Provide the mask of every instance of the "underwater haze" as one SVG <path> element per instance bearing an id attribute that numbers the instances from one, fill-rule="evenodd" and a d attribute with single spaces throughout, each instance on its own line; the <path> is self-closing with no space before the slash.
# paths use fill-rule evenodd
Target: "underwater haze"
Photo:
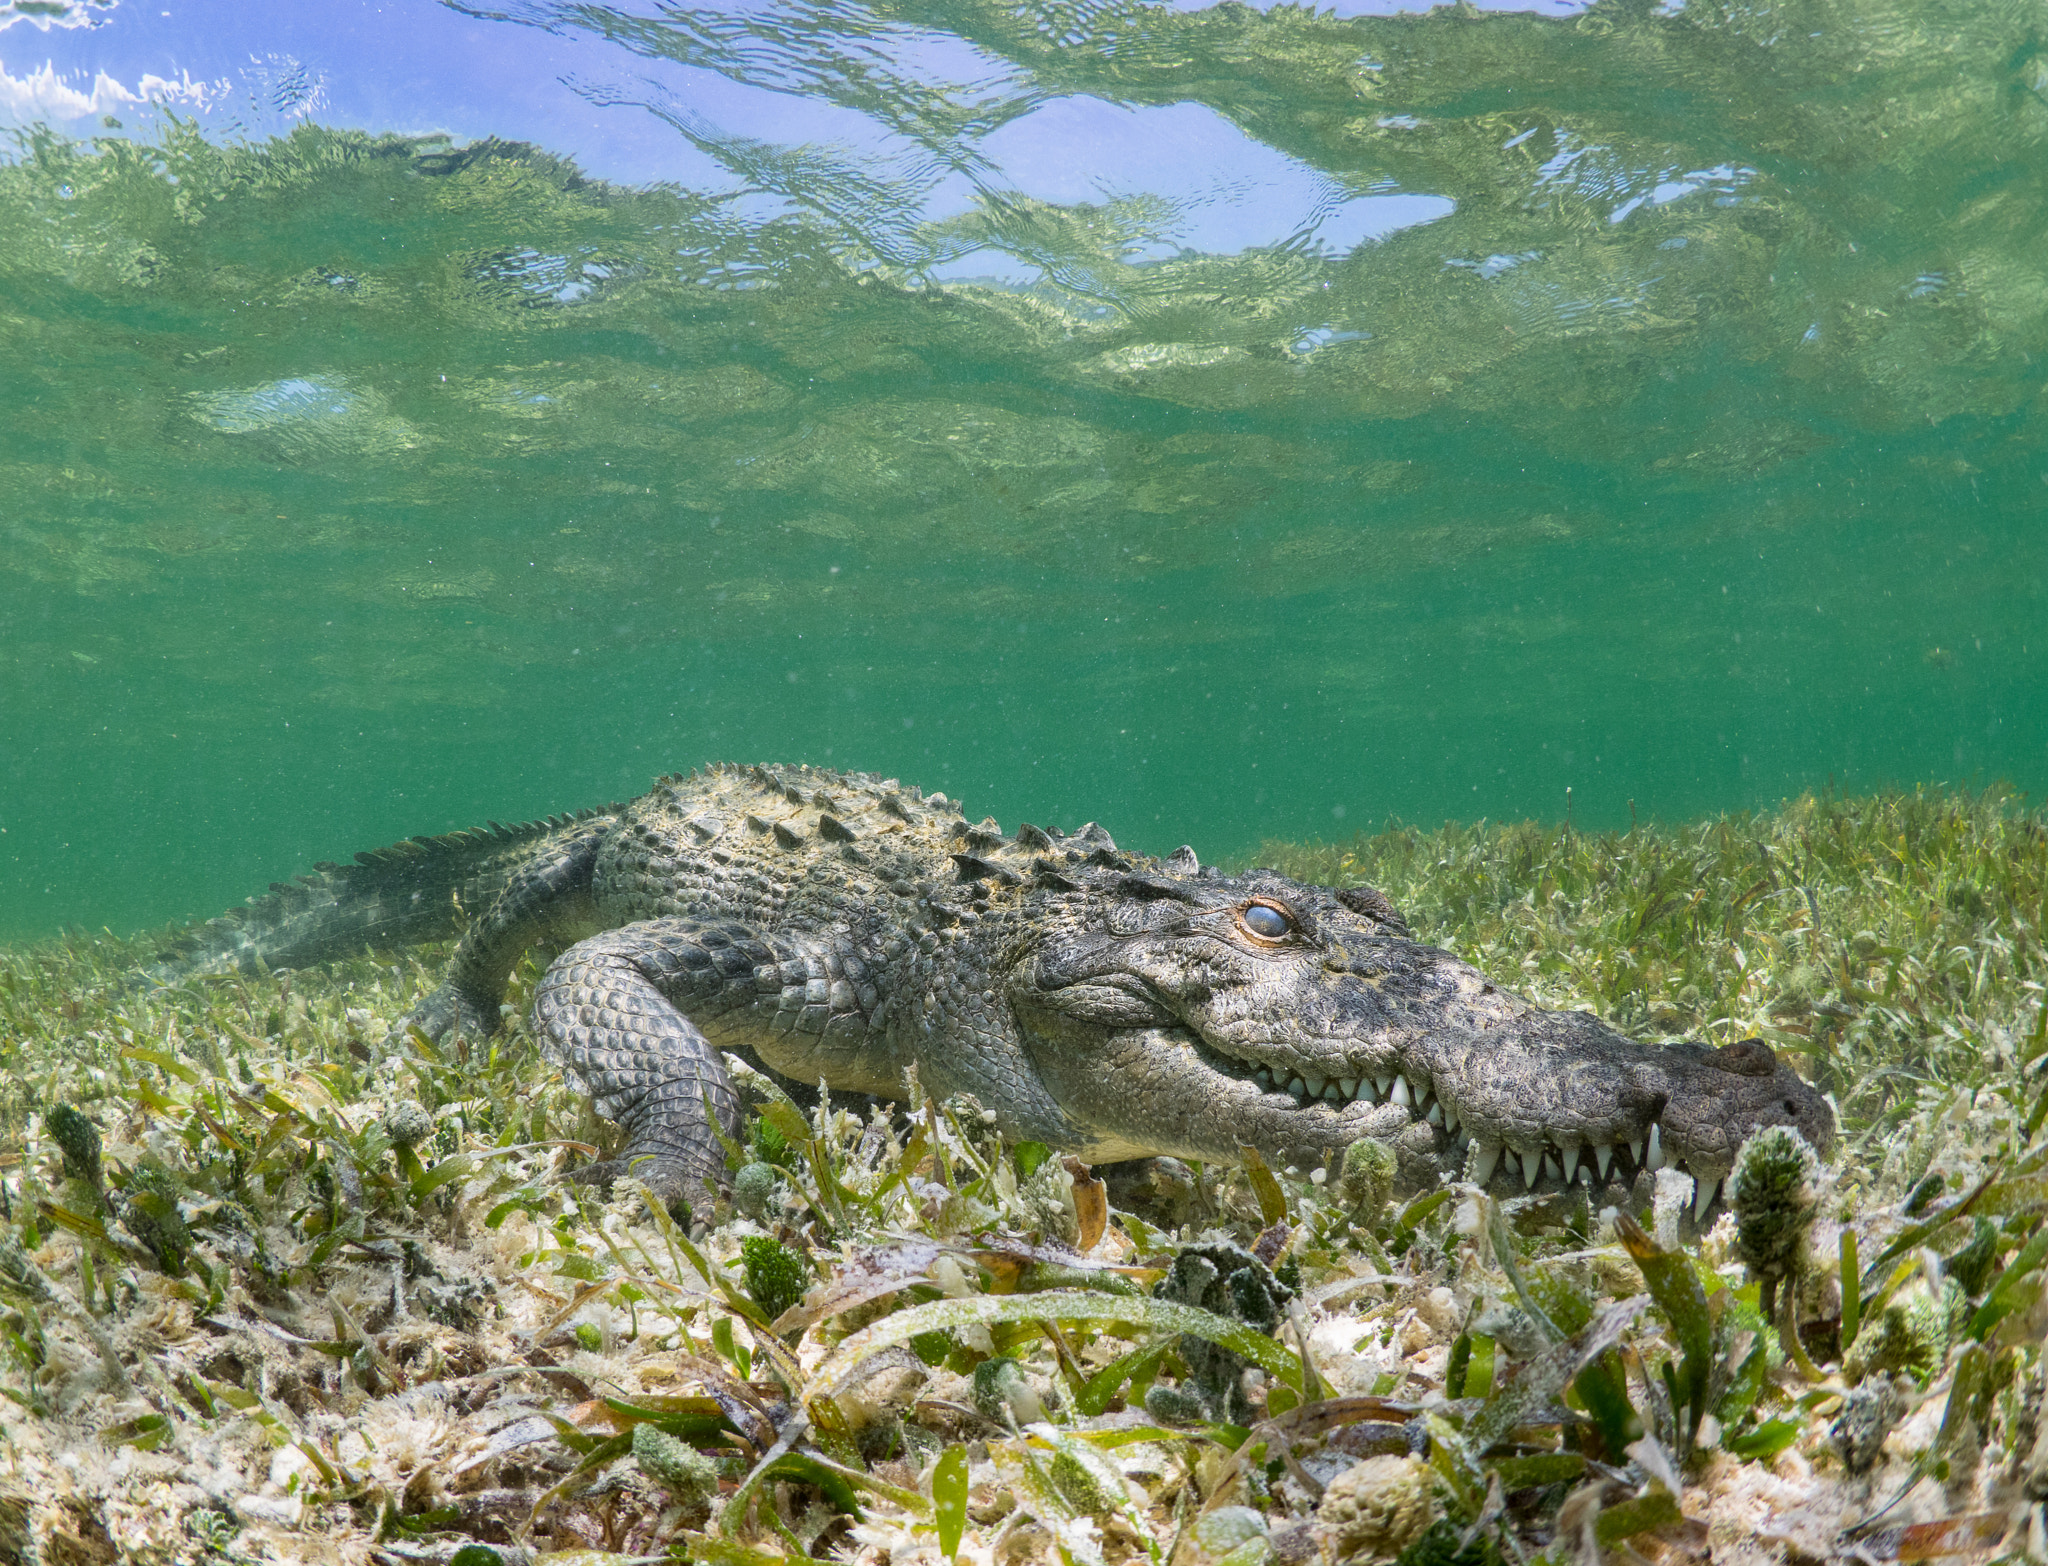
<path id="1" fill-rule="evenodd" d="M 406 836 L 602 803 L 709 760 L 796 761 L 894 774 L 1013 825 L 1104 823 L 1126 847 L 1226 858 L 1269 838 L 1345 838 L 1388 820 L 1690 818 L 1830 786 L 2047 780 L 2048 30 L 2038 3 L 1828 0 L 1384 13 L 1005 0 L 250 5 L 0 0 L 0 116 L 18 129 L 0 168 L 0 939 L 200 917 L 311 864 Z"/>

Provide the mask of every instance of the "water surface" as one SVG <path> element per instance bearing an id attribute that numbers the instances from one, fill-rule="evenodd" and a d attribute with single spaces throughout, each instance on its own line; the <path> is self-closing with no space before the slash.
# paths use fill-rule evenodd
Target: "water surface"
<path id="1" fill-rule="evenodd" d="M 1815 786 L 2048 777 L 2042 530 L 2048 511 L 2048 57 L 2037 7 L 2014 4 L 1814 3 L 1344 17 L 1283 8 L 974 3 L 599 7 L 530 1 L 497 6 L 81 7 L 0 7 L 0 98 L 23 129 L 0 194 L 0 937 L 201 915 L 302 866 L 400 836 L 599 802 L 710 758 L 806 761 L 895 773 L 1011 824 L 1105 822 L 1128 846 L 1225 856 L 1268 836 L 1336 836 L 1400 818 L 1562 817 L 1595 827 L 1742 807 Z"/>

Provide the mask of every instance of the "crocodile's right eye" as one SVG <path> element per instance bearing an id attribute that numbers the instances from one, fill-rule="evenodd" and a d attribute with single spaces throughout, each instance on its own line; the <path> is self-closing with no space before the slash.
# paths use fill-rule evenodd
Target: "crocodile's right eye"
<path id="1" fill-rule="evenodd" d="M 1266 940 L 1282 940 L 1295 929 L 1294 920 L 1283 910 L 1269 903 L 1254 902 L 1247 905 L 1240 913 L 1240 919 L 1247 932 Z"/>

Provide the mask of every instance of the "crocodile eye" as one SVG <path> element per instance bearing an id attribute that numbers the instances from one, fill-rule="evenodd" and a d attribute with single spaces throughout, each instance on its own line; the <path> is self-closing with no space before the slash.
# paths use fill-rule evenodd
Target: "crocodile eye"
<path id="1" fill-rule="evenodd" d="M 1240 913 L 1240 920 L 1246 930 L 1257 937 L 1269 940 L 1283 939 L 1295 929 L 1295 921 L 1284 910 L 1269 903 L 1255 902 L 1246 906 Z"/>

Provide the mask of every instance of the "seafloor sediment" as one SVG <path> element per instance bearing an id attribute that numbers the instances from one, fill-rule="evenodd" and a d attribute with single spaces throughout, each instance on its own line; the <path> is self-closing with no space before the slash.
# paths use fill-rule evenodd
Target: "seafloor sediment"
<path id="1" fill-rule="evenodd" d="M 1265 845 L 1257 857 L 1307 879 L 1383 886 L 1419 931 L 1550 1006 L 1584 1005 L 1643 1037 L 1764 1038 L 1834 1094 L 1844 1133 L 1824 1167 L 1759 1148 L 1730 1215 L 1695 1233 L 1675 1176 L 1641 1214 L 1598 1213 L 1568 1198 L 1493 1200 L 1464 1185 L 1397 1198 L 1369 1158 L 1319 1170 L 1200 1169 L 1107 1187 L 1056 1151 L 999 1145 L 969 1100 L 888 1110 L 792 1103 L 761 1081 L 731 1205 L 678 1222 L 627 1186 L 603 1198 L 562 1179 L 608 1132 L 553 1076 L 519 1023 L 497 1041 L 388 1047 L 386 1028 L 431 979 L 435 953 L 370 954 L 320 970 L 144 991 L 127 982 L 149 943 L 83 936 L 0 952 L 0 1428 L 0 1561 L 261 1560 L 509 1561 L 563 1550 L 743 1562 L 812 1555 L 868 1562 L 1497 1560 L 1812 1561 L 2047 1556 L 2048 1441 L 2038 1445 L 2048 1228 L 2043 919 L 2048 853 L 2041 817 L 2002 795 L 1919 790 L 1605 836 L 1530 826 L 1399 829 L 1336 846 Z"/>

